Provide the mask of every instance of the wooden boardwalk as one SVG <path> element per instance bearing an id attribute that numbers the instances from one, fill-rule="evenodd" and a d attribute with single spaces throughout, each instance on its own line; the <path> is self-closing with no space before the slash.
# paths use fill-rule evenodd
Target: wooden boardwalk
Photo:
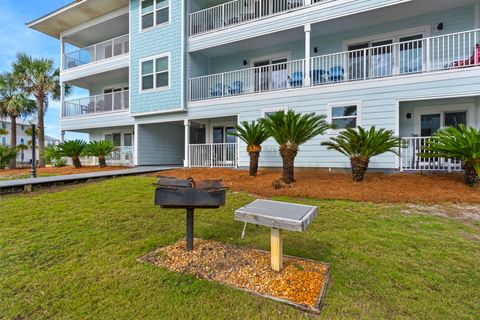
<path id="1" fill-rule="evenodd" d="M 86 173 L 66 175 L 32 178 L 20 179 L 14 180 L 0 181 L 0 194 L 7 194 L 27 191 L 28 192 L 33 191 L 33 189 L 43 186 L 50 186 L 62 184 L 71 184 L 79 182 L 84 182 L 90 180 L 110 178 L 123 176 L 144 174 L 178 168 L 178 166 L 141 166 L 127 169 L 107 171 Z"/>

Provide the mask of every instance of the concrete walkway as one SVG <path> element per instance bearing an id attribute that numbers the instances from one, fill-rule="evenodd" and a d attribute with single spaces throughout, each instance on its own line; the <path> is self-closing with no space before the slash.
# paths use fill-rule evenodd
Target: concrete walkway
<path id="1" fill-rule="evenodd" d="M 0 181 L 0 194 L 13 193 L 27 191 L 32 191 L 34 187 L 45 186 L 49 186 L 59 184 L 65 184 L 86 181 L 92 179 L 110 178 L 122 176 L 135 175 L 155 172 L 178 168 L 178 166 L 141 166 L 127 169 L 107 171 L 86 173 L 66 175 L 23 179 Z"/>

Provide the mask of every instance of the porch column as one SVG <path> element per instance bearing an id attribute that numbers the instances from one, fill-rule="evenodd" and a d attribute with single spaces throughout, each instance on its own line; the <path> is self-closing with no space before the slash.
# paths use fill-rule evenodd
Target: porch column
<path id="1" fill-rule="evenodd" d="M 304 5 L 307 6 L 311 5 L 312 4 L 312 0 L 304 0 Z"/>
<path id="2" fill-rule="evenodd" d="M 305 86 L 310 86 L 311 82 L 310 75 L 310 61 L 311 33 L 311 24 L 307 24 L 304 26 L 305 36 L 305 76 L 304 74 L 305 82 Z"/>
<path id="3" fill-rule="evenodd" d="M 65 132 L 63 129 L 61 132 L 61 142 L 63 143 L 65 139 Z"/>
<path id="4" fill-rule="evenodd" d="M 185 135 L 184 152 L 184 167 L 189 167 L 189 154 L 190 134 L 190 128 L 191 122 L 187 119 L 185 119 L 184 122 Z"/>
<path id="5" fill-rule="evenodd" d="M 134 166 L 138 166 L 139 164 L 139 156 L 138 158 L 139 151 L 139 147 L 138 143 L 139 139 L 139 126 L 136 122 L 134 125 L 133 140 L 133 160 Z"/>

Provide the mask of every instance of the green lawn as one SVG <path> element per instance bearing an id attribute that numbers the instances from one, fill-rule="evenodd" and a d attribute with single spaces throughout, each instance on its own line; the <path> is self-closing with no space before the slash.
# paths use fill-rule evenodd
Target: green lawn
<path id="1" fill-rule="evenodd" d="M 0 176 L 0 181 L 5 181 L 21 179 L 25 179 L 30 178 L 30 174 L 12 174 L 10 175 L 6 175 Z M 36 177 L 43 177 L 56 176 L 56 174 L 40 173 L 36 175 L 38 176 Z"/>
<path id="2" fill-rule="evenodd" d="M 136 258 L 161 246 L 169 244 L 184 236 L 185 213 L 153 206 L 153 177 L 127 177 L 27 195 L 3 196 L 0 201 L 0 319 L 300 319 L 313 317 L 291 307 L 217 284 L 170 272 L 150 265 L 138 263 Z M 403 206 L 305 199 L 301 202 L 320 206 L 319 215 L 305 234 L 285 232 L 284 253 L 329 262 L 332 267 L 332 282 L 327 294 L 322 314 L 323 319 L 408 319 L 478 319 L 480 312 L 480 242 L 478 237 L 480 226 L 478 222 L 461 223 L 453 219 L 400 213 Z M 253 199 L 249 195 L 230 192 L 226 207 L 212 211 L 199 211 L 196 217 L 195 236 L 264 249 L 269 249 L 269 229 L 249 226 L 244 242 L 239 238 L 243 225 L 233 220 L 233 210 Z"/>

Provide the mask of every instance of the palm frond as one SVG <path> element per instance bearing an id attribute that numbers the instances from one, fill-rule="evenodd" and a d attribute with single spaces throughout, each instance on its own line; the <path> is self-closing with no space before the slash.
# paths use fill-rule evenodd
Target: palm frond
<path id="1" fill-rule="evenodd" d="M 85 141 L 77 139 L 78 140 L 73 140 L 64 142 L 59 145 L 58 147 L 60 151 L 61 156 L 68 157 L 79 157 L 83 155 L 84 155 L 85 149 L 87 145 Z"/>
<path id="2" fill-rule="evenodd" d="M 117 148 L 113 143 L 112 141 L 106 140 L 103 140 L 99 141 L 92 141 L 88 144 L 86 146 L 84 152 L 85 155 L 100 157 L 104 157 L 108 155 L 117 150 Z"/>
<path id="3" fill-rule="evenodd" d="M 269 138 L 269 135 L 265 128 L 263 124 L 258 122 L 253 121 L 249 122 L 247 121 L 243 121 L 238 125 L 234 125 L 236 132 L 229 132 L 229 135 L 232 135 L 238 137 L 248 145 L 255 145 L 259 146 L 265 141 Z"/>

